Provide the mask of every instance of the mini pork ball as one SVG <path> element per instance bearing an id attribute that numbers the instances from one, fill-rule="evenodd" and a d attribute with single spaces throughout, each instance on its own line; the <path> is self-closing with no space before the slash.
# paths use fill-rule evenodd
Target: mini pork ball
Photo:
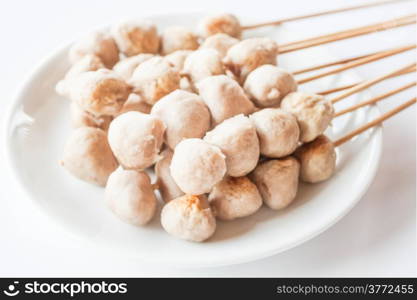
<path id="1" fill-rule="evenodd" d="M 218 52 L 213 49 L 200 49 L 190 54 L 185 60 L 183 69 L 182 74 L 189 76 L 194 83 L 198 83 L 199 81 L 211 76 L 225 74 L 225 69 L 222 62 Z"/>
<path id="2" fill-rule="evenodd" d="M 65 80 L 63 94 L 67 95 L 70 99 L 78 104 L 82 109 L 87 111 L 94 115 L 116 115 L 120 110 L 127 99 L 131 91 L 131 87 L 116 74 L 110 70 L 100 69 L 101 70 L 85 72 Z"/>
<path id="3" fill-rule="evenodd" d="M 201 96 L 211 112 L 213 125 L 216 125 L 229 118 L 239 114 L 247 115 L 255 111 L 255 107 L 246 95 L 243 89 L 236 81 L 225 75 L 218 75 L 209 77 L 199 82 L 197 86 L 200 96 Z"/>
<path id="4" fill-rule="evenodd" d="M 263 201 L 256 185 L 249 180 L 246 176 L 242 177 L 227 177 L 217 184 L 210 193 L 208 198 L 211 207 L 216 217 L 222 220 L 231 220 L 248 216 L 254 214 L 262 205 Z"/>
<path id="5" fill-rule="evenodd" d="M 258 188 L 265 204 L 270 208 L 276 210 L 282 209 L 288 206 L 295 198 L 297 193 L 300 168 L 299 162 L 294 157 L 289 157 L 285 158 L 271 160 L 260 163 L 251 175 L 251 178 Z"/>
<path id="6" fill-rule="evenodd" d="M 118 114 L 118 115 L 122 114 L 126 112 L 133 111 L 141 112 L 147 114 L 149 114 L 152 108 L 152 106 L 145 102 L 141 96 L 137 94 L 133 93 L 131 93 L 128 97 L 126 101 L 123 105 L 122 108 Z"/>
<path id="7" fill-rule="evenodd" d="M 242 115 L 238 115 L 224 121 L 215 127 L 212 131 L 208 132 L 204 138 L 204 140 L 211 144 L 218 146 L 226 157 L 227 174 L 234 177 L 244 176 L 250 172 L 256 167 L 260 154 L 259 142 L 255 127 L 248 117 Z"/>
<path id="8" fill-rule="evenodd" d="M 335 170 L 336 164 L 336 152 L 333 143 L 324 135 L 320 135 L 313 141 L 305 144 L 298 148 L 295 154 L 301 164 L 300 175 L 301 179 L 305 182 L 312 183 L 317 183 L 326 180 L 332 176 Z"/>
<path id="9" fill-rule="evenodd" d="M 129 81 L 134 71 L 140 64 L 155 56 L 152 54 L 139 54 L 134 56 L 128 57 L 119 61 L 113 68 L 114 73 L 115 72 L 126 81 Z"/>
<path id="10" fill-rule="evenodd" d="M 133 85 L 134 91 L 142 96 L 145 102 L 151 105 L 155 104 L 159 99 L 180 87 L 180 77 L 179 72 L 161 57 L 155 57 L 145 61 L 136 68 L 129 82 Z"/>
<path id="11" fill-rule="evenodd" d="M 115 42 L 111 36 L 107 33 L 102 31 L 97 31 L 89 34 L 77 42 L 73 44 L 69 51 L 69 57 L 71 62 L 74 63 L 76 62 L 86 55 L 90 55 L 89 54 L 97 56 L 107 68 L 111 68 L 118 62 L 119 58 L 119 51 L 117 46 Z"/>
<path id="12" fill-rule="evenodd" d="M 161 159 L 156 162 L 155 167 L 155 172 L 157 179 L 157 181 L 162 198 L 165 202 L 169 202 L 169 201 L 184 195 L 184 194 L 175 182 L 171 175 L 170 168 L 171 161 L 173 156 L 173 151 L 166 147 L 161 153 Z"/>
<path id="13" fill-rule="evenodd" d="M 208 16 L 202 19 L 198 25 L 198 30 L 200 34 L 204 37 L 208 37 L 219 33 L 223 33 L 236 38 L 240 38 L 242 33 L 242 29 L 239 21 L 237 17 L 231 14 L 224 13 L 219 15 Z"/>
<path id="14" fill-rule="evenodd" d="M 93 127 L 102 129 L 106 131 L 108 129 L 109 125 L 113 118 L 112 116 L 108 116 L 104 115 L 100 116 L 96 116 L 82 109 L 76 102 L 72 101 L 70 105 L 71 122 L 73 128 L 86 127 Z"/>
<path id="15" fill-rule="evenodd" d="M 205 196 L 184 195 L 169 202 L 163 207 L 161 214 L 161 223 L 163 228 L 170 234 L 178 238 L 195 242 L 201 242 L 211 237 L 214 233 L 216 229 L 216 220 L 210 208 L 207 200 Z"/>
<path id="16" fill-rule="evenodd" d="M 180 26 L 171 26 L 164 30 L 161 36 L 161 51 L 163 55 L 167 55 L 174 52 L 178 50 L 196 50 L 199 46 L 198 37 L 191 31 L 184 27 Z"/>
<path id="17" fill-rule="evenodd" d="M 268 65 L 262 65 L 251 72 L 246 79 L 244 85 L 244 89 L 254 103 L 259 107 L 264 107 L 279 106 L 281 99 L 291 92 L 295 92 L 297 89 L 297 82 L 291 74 L 285 70 L 276 66 L 267 64 Z"/>
<path id="18" fill-rule="evenodd" d="M 269 38 L 251 38 L 243 40 L 233 46 L 229 49 L 225 58 L 224 59 L 225 66 L 233 72 L 239 79 L 243 83 L 248 74 L 261 65 L 268 64 L 276 65 L 277 63 L 278 47 L 275 41 Z"/>
<path id="19" fill-rule="evenodd" d="M 137 226 L 141 226 L 146 224 L 152 219 L 156 212 L 157 202 L 149 177 L 145 172 L 133 170 L 125 170 L 120 167 L 110 175 L 105 190 L 105 200 L 108 207 L 116 216 L 125 222 Z"/>
<path id="20" fill-rule="evenodd" d="M 66 74 L 64 78 L 69 78 L 73 76 L 76 76 L 84 72 L 91 71 L 95 71 L 99 69 L 106 68 L 105 66 L 99 57 L 95 55 L 91 54 L 87 54 L 81 58 L 73 64 Z"/>
<path id="21" fill-rule="evenodd" d="M 177 90 L 162 98 L 152 107 L 151 114 L 157 116 L 163 121 L 167 128 L 165 132 L 164 141 L 171 149 L 175 149 L 176 145 L 184 139 L 191 138 L 202 138 L 210 128 L 211 117 L 208 109 L 201 97 L 196 94 L 181 90 Z"/>
<path id="22" fill-rule="evenodd" d="M 256 129 L 259 138 L 260 146 L 260 151 L 262 155 L 273 158 L 277 158 L 286 156 L 294 152 L 298 144 L 300 132 L 296 118 L 292 114 L 277 108 L 266 108 L 249 115 Z"/>
<path id="23" fill-rule="evenodd" d="M 179 71 L 182 71 L 186 58 L 194 51 L 188 50 L 178 50 L 176 51 L 171 53 L 165 56 L 164 59 L 170 63 L 171 65 Z"/>
<path id="24" fill-rule="evenodd" d="M 101 186 L 105 186 L 109 175 L 119 166 L 108 144 L 106 133 L 102 130 L 98 128 L 88 127 L 81 127 L 72 131 L 72 132 L 64 148 L 63 158 L 60 163 L 64 167 L 74 176 L 82 180 Z"/>
<path id="25" fill-rule="evenodd" d="M 71 81 L 67 81 L 70 79 L 76 77 L 80 74 L 90 71 L 95 71 L 100 69 L 104 69 L 106 68 L 100 59 L 95 55 L 87 54 L 74 63 L 65 75 L 64 79 L 58 82 L 55 88 L 58 94 L 66 96 L 68 87 L 67 84 L 71 84 Z"/>
<path id="26" fill-rule="evenodd" d="M 281 107 L 282 109 L 291 113 L 296 117 L 300 128 L 300 142 L 309 142 L 313 140 L 318 136 L 324 132 L 331 122 L 334 114 L 334 109 L 332 103 L 320 95 L 302 92 L 294 92 L 287 95 L 281 102 Z"/>
<path id="27" fill-rule="evenodd" d="M 210 144 L 200 139 L 192 138 L 194 139 L 186 139 L 180 142 L 175 149 L 174 152 L 170 167 L 171 174 L 174 180 L 181 190 L 188 194 L 199 195 L 210 192 L 213 186 L 223 179 L 226 172 L 226 165 L 225 156 L 218 147 Z"/>
<path id="28" fill-rule="evenodd" d="M 127 56 L 131 56 L 143 53 L 149 53 L 154 54 L 158 53 L 160 46 L 160 39 L 158 35 L 156 26 L 152 22 L 145 20 L 132 20 L 128 21 L 121 22 L 112 27 L 111 33 L 117 45 L 121 52 Z"/>
<path id="29" fill-rule="evenodd" d="M 218 33 L 207 38 L 202 44 L 200 48 L 203 49 L 212 49 L 217 50 L 219 54 L 222 59 L 226 56 L 228 50 L 233 46 L 239 42 L 239 40 L 226 34 L 222 33 Z"/>
<path id="30" fill-rule="evenodd" d="M 126 169 L 144 169 L 154 164 L 159 157 L 159 153 L 163 142 L 163 137 L 165 129 L 164 123 L 158 118 L 154 116 L 134 111 L 130 111 L 116 117 L 111 123 L 108 132 L 108 138 L 111 149 L 121 165 Z"/>

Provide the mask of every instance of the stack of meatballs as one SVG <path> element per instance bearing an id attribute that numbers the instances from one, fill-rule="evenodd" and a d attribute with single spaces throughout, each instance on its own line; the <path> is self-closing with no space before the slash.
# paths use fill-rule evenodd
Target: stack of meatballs
<path id="1" fill-rule="evenodd" d="M 105 187 L 105 201 L 110 210 L 123 221 L 138 226 L 147 224 L 155 215 L 157 206 L 156 189 L 165 203 L 161 212 L 161 225 L 169 234 L 185 240 L 201 242 L 212 236 L 216 228 L 216 219 L 227 221 L 252 215 L 264 204 L 275 211 L 288 206 L 296 197 L 299 179 L 305 182 L 314 183 L 325 180 L 333 174 L 337 155 L 332 143 L 323 133 L 331 122 L 334 112 L 331 102 L 319 95 L 297 91 L 297 83 L 291 74 L 277 65 L 278 46 L 275 41 L 265 37 L 241 39 L 242 28 L 237 18 L 229 13 L 207 17 L 200 22 L 196 33 L 182 26 L 168 27 L 160 35 L 155 25 L 147 21 L 128 21 L 119 23 L 107 31 L 94 32 L 72 46 L 68 55 L 73 66 L 56 86 L 57 92 L 71 100 L 71 118 L 74 129 L 66 144 L 61 164 L 73 175 L 82 180 Z M 152 184 L 148 172 L 153 169 L 157 180 Z"/>

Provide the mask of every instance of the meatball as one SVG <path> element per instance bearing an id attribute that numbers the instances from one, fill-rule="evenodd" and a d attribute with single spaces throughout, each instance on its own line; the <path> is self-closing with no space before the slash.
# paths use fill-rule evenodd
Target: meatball
<path id="1" fill-rule="evenodd" d="M 110 70 L 100 69 L 101 70 L 85 72 L 65 80 L 65 83 L 63 93 L 69 97 L 73 101 L 77 103 L 81 108 L 95 115 L 115 115 L 119 112 L 131 91 L 131 87 L 116 74 Z"/>
<path id="2" fill-rule="evenodd" d="M 239 42 L 239 40 L 228 35 L 223 33 L 218 33 L 207 38 L 203 43 L 200 48 L 203 49 L 212 49 L 217 50 L 219 54 L 222 59 L 226 56 L 228 49 L 230 48 Z"/>
<path id="3" fill-rule="evenodd" d="M 121 52 L 127 56 L 131 56 L 143 53 L 149 53 L 154 54 L 158 53 L 160 45 L 160 40 L 158 35 L 157 30 L 155 25 L 149 21 L 145 20 L 141 20 L 137 21 L 132 20 L 128 21 L 121 22 L 112 27 L 111 33 L 117 45 Z"/>
<path id="4" fill-rule="evenodd" d="M 163 142 L 163 136 L 165 129 L 164 123 L 158 118 L 154 116 L 134 111 L 129 111 L 117 117 L 111 122 L 108 133 L 108 138 L 111 149 L 121 165 L 126 169 L 144 169 L 154 164 L 159 157 L 159 152 Z"/>
<path id="5" fill-rule="evenodd" d="M 241 38 L 242 29 L 239 21 L 235 15 L 229 14 L 223 13 L 225 14 L 221 14 L 204 17 L 198 25 L 198 30 L 200 34 L 204 37 L 208 37 L 220 33 L 224 33 L 230 36 L 237 38 Z"/>
<path id="6" fill-rule="evenodd" d="M 162 198 L 165 202 L 169 202 L 169 201 L 184 195 L 184 194 L 175 182 L 171 175 L 170 168 L 171 161 L 173 156 L 173 151 L 166 147 L 161 153 L 161 159 L 156 162 L 155 167 L 155 171 L 159 188 Z"/>
<path id="7" fill-rule="evenodd" d="M 63 158 L 60 164 L 66 168 L 71 174 L 80 179 L 101 186 L 105 186 L 109 175 L 117 168 L 118 164 L 108 144 L 106 133 L 102 130 L 98 128 L 88 127 L 81 127 L 73 131 L 66 144 L 64 149 Z"/>
<path id="8" fill-rule="evenodd" d="M 157 205 L 157 201 L 152 188 L 149 176 L 145 172 L 133 170 L 125 170 L 120 167 L 110 175 L 105 190 L 105 200 L 108 207 L 116 216 L 125 222 L 137 226 L 141 226 L 146 224 L 152 219 L 155 214 Z"/>
<path id="9" fill-rule="evenodd" d="M 236 81 L 225 75 L 218 75 L 209 77 L 199 82 L 197 85 L 200 95 L 210 110 L 212 117 L 213 126 L 220 123 L 224 120 L 239 114 L 244 114 L 246 115 L 254 112 L 255 108 L 253 104 L 245 94 L 243 90 Z"/>
<path id="10" fill-rule="evenodd" d="M 254 214 L 262 205 L 263 201 L 256 185 L 249 180 L 246 176 L 242 177 L 227 177 L 217 184 L 210 193 L 208 198 L 211 207 L 216 217 L 222 220 L 231 220 L 248 216 Z"/>
<path id="11" fill-rule="evenodd" d="M 175 149 L 174 152 L 170 167 L 171 174 L 174 180 L 181 190 L 188 194 L 199 195 L 210 192 L 213 186 L 219 182 L 224 176 L 226 172 L 226 167 L 225 156 L 218 147 L 210 144 L 200 139 L 194 139 L 187 139 L 180 142 Z"/>
<path id="12" fill-rule="evenodd" d="M 93 127 L 102 129 L 106 131 L 108 129 L 109 125 L 113 118 L 112 116 L 108 116 L 104 115 L 100 116 L 96 116 L 82 109 L 77 103 L 72 101 L 70 105 L 71 122 L 73 128 L 86 127 Z"/>
<path id="13" fill-rule="evenodd" d="M 292 114 L 277 108 L 266 108 L 254 113 L 250 117 L 254 124 L 259 138 L 260 146 L 260 151 L 262 155 L 273 158 L 277 158 L 286 156 L 294 152 L 298 144 L 300 132 L 296 119 Z"/>
<path id="14" fill-rule="evenodd" d="M 107 68 L 112 68 L 116 64 L 119 59 L 119 51 L 117 46 L 114 40 L 110 35 L 105 32 L 101 31 L 97 31 L 89 34 L 77 42 L 73 44 L 69 51 L 69 57 L 71 62 L 74 63 L 76 62 L 86 55 L 90 55 L 89 54 L 97 56 Z"/>
<path id="15" fill-rule="evenodd" d="M 155 57 L 145 61 L 137 67 L 132 76 L 130 82 L 133 86 L 135 91 L 143 97 L 144 101 L 151 105 L 155 104 L 160 98 L 179 88 L 180 80 L 179 72 L 161 57 Z"/>
<path id="16" fill-rule="evenodd" d="M 186 57 L 183 69 L 182 74 L 187 75 L 195 83 L 199 82 L 199 81 L 211 76 L 225 74 L 225 70 L 223 64 L 219 55 L 217 51 L 213 49 L 202 49 L 195 51 Z"/>
<path id="17" fill-rule="evenodd" d="M 106 68 L 102 61 L 101 60 L 98 56 L 91 54 L 87 54 L 81 58 L 73 64 L 66 74 L 64 78 L 69 78 L 73 76 L 76 76 L 82 73 L 89 71 L 95 71 L 99 69 Z"/>
<path id="18" fill-rule="evenodd" d="M 244 89 L 254 103 L 259 107 L 264 107 L 279 106 L 281 99 L 291 92 L 295 92 L 297 89 L 297 83 L 292 75 L 283 69 L 275 66 L 267 64 L 259 67 L 252 71 L 247 77 L 244 84 Z"/>
<path id="19" fill-rule="evenodd" d="M 169 202 L 163 207 L 161 214 L 161 223 L 163 228 L 170 234 L 178 238 L 195 242 L 201 242 L 209 238 L 214 234 L 216 227 L 216 220 L 208 204 L 207 199 L 203 196 L 184 195 Z"/>
<path id="20" fill-rule="evenodd" d="M 118 114 L 119 115 L 129 111 L 134 111 L 141 112 L 147 114 L 149 114 L 152 108 L 152 106 L 145 102 L 141 96 L 137 94 L 133 93 L 131 93 L 128 97 L 126 101 L 123 105 L 122 108 Z"/>
<path id="21" fill-rule="evenodd" d="M 286 157 L 288 158 L 276 159 L 263 162 L 257 166 L 253 173 L 250 174 L 251 178 L 258 188 L 265 204 L 272 209 L 277 210 L 287 207 L 295 198 L 297 193 L 300 165 L 298 161 L 292 157 Z"/>
<path id="22" fill-rule="evenodd" d="M 115 72 L 121 77 L 125 80 L 128 81 L 130 80 L 133 73 L 138 66 L 145 61 L 155 56 L 152 54 L 137 54 L 139 55 L 132 56 L 121 60 L 113 67 L 113 71 Z"/>
<path id="23" fill-rule="evenodd" d="M 231 70 L 239 79 L 243 83 L 247 75 L 261 65 L 268 64 L 276 65 L 277 61 L 278 47 L 275 41 L 269 38 L 249 38 L 241 41 L 230 48 L 229 49 L 225 58 L 224 59 L 225 66 Z"/>
<path id="24" fill-rule="evenodd" d="M 174 52 L 173 52 L 170 54 L 165 56 L 164 59 L 172 66 L 179 71 L 182 71 L 186 58 L 194 51 L 188 50 L 178 50 Z"/>
<path id="25" fill-rule="evenodd" d="M 199 46 L 198 37 L 191 31 L 184 27 L 180 26 L 171 26 L 164 30 L 161 36 L 161 51 L 163 55 L 167 55 L 174 52 L 178 50 L 196 50 Z"/>
<path id="26" fill-rule="evenodd" d="M 294 92 L 287 95 L 281 102 L 281 107 L 282 109 L 291 113 L 296 117 L 300 128 L 300 142 L 309 142 L 313 140 L 318 136 L 324 132 L 329 125 L 334 115 L 334 109 L 332 103 L 324 98 L 323 96 L 319 95 L 302 92 Z"/>
<path id="27" fill-rule="evenodd" d="M 253 170 L 256 166 L 260 155 L 259 142 L 255 128 L 252 122 L 246 117 L 242 115 L 238 115 L 224 121 L 215 127 L 212 131 L 208 132 L 204 138 L 204 140 L 211 144 L 218 146 L 226 157 L 227 174 L 234 177 L 244 176 Z"/>
<path id="28" fill-rule="evenodd" d="M 333 143 L 324 135 L 320 135 L 313 141 L 305 144 L 298 148 L 295 154 L 299 161 L 301 166 L 300 173 L 300 177 L 304 182 L 315 183 L 326 180 L 332 176 L 335 170 L 336 164 L 336 152 Z"/>
<path id="29" fill-rule="evenodd" d="M 202 138 L 206 132 L 210 129 L 210 112 L 200 96 L 196 94 L 181 90 L 177 90 L 160 99 L 153 107 L 150 113 L 160 118 L 165 124 L 167 128 L 165 132 L 164 141 L 173 150 L 181 140 L 189 138 Z"/>

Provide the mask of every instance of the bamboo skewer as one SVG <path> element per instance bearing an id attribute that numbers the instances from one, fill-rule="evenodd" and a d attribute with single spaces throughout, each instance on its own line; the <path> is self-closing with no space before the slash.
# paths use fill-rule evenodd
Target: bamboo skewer
<path id="1" fill-rule="evenodd" d="M 280 46 L 284 47 L 295 46 L 307 43 L 313 43 L 311 42 L 320 43 L 325 42 L 330 39 L 338 38 L 341 39 L 360 35 L 375 32 L 381 30 L 395 28 L 395 27 L 409 25 L 404 23 L 412 22 L 415 18 L 415 14 L 412 14 L 400 17 L 386 21 L 381 22 L 354 28 L 332 33 L 306 39 L 298 41 L 291 42 Z"/>
<path id="2" fill-rule="evenodd" d="M 302 84 L 314 80 L 330 75 L 341 72 L 345 70 L 353 68 L 368 63 L 372 62 L 394 55 L 416 48 L 416 45 L 408 45 L 410 46 L 405 46 L 397 48 L 391 50 L 387 50 L 376 54 L 349 62 L 342 66 L 338 68 L 324 72 L 323 73 L 308 77 L 297 81 L 298 84 Z"/>
<path id="3" fill-rule="evenodd" d="M 405 0 L 388 0 L 384 1 L 380 1 L 368 3 L 360 5 L 347 7 L 320 12 L 304 15 L 286 18 L 281 19 L 279 20 L 250 25 L 242 26 L 242 30 L 246 30 L 255 29 L 262 27 L 271 26 L 276 26 L 288 22 L 299 20 L 316 17 L 326 15 L 339 13 L 363 8 L 367 8 L 387 4 L 404 1 Z"/>
<path id="4" fill-rule="evenodd" d="M 416 18 L 415 14 L 379 23 L 338 32 L 304 40 L 289 43 L 280 45 L 279 53 L 281 54 L 303 49 L 324 44 L 345 39 L 362 35 L 368 34 L 373 32 L 386 30 L 402 26 L 410 25 L 411 24 L 416 23 Z"/>
<path id="5" fill-rule="evenodd" d="M 372 28 L 376 31 L 383 27 L 399 26 L 401 24 L 405 22 L 411 21 L 412 18 L 415 18 L 415 14 L 411 14 L 404 16 L 395 18 L 390 20 L 363 26 L 358 27 L 351 29 L 344 30 L 337 32 L 332 33 L 306 39 L 298 41 L 290 42 L 282 46 L 302 44 L 302 43 L 313 42 L 322 40 L 326 40 L 326 39 L 348 34 L 358 34 L 364 31 L 369 32 Z"/>
<path id="6" fill-rule="evenodd" d="M 376 103 L 384 99 L 403 91 L 410 88 L 414 86 L 416 86 L 416 82 L 412 82 L 410 83 L 405 85 L 401 87 L 385 93 L 375 97 L 363 102 L 359 103 L 348 108 L 342 110 L 338 112 L 334 115 L 334 118 L 338 117 L 345 114 L 353 111 L 359 108 Z"/>
<path id="7" fill-rule="evenodd" d="M 359 82 L 342 86 L 340 87 L 334 88 L 327 90 L 319 92 L 317 92 L 317 94 L 322 95 L 326 95 L 330 94 L 344 90 L 351 88 L 364 82 L 362 81 L 363 82 Z M 393 75 L 390 77 L 388 78 L 393 78 L 399 76 L 411 73 L 416 71 L 416 67 L 413 67 L 411 68 Z"/>
<path id="8" fill-rule="evenodd" d="M 402 72 L 407 70 L 417 65 L 414 63 L 412 64 L 402 68 L 386 74 L 364 82 L 353 87 L 349 89 L 345 92 L 337 96 L 330 101 L 333 103 L 335 103 L 355 93 L 363 90 L 390 77 L 394 75 L 397 75 Z"/>
<path id="9" fill-rule="evenodd" d="M 385 113 L 378 118 L 361 127 L 357 129 L 337 140 L 333 143 L 335 147 L 337 147 L 348 141 L 357 135 L 362 133 L 367 130 L 375 126 L 380 124 L 384 121 L 405 109 L 412 105 L 416 103 L 416 98 L 414 98 L 398 106 L 390 111 L 386 113 Z"/>
<path id="10" fill-rule="evenodd" d="M 341 91 L 351 88 L 357 85 L 363 83 L 361 82 L 357 82 L 359 83 L 355 83 L 346 85 L 340 87 L 334 88 L 320 92 L 319 92 L 316 94 L 322 95 L 326 95 Z"/>

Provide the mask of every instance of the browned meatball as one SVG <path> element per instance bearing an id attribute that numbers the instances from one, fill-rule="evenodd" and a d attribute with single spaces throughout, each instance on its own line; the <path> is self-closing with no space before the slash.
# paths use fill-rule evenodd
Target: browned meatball
<path id="1" fill-rule="evenodd" d="M 102 130 L 98 128 L 88 127 L 81 127 L 73 131 L 66 144 L 64 150 L 63 158 L 61 163 L 71 174 L 80 179 L 88 182 L 102 186 L 105 185 L 110 174 L 117 168 L 118 164 L 108 144 L 106 133 Z"/>
<path id="2" fill-rule="evenodd" d="M 332 176 L 335 170 L 336 164 L 336 154 L 334 146 L 331 140 L 324 135 L 320 135 L 313 141 L 305 144 L 298 148 L 295 155 L 300 162 L 301 167 L 300 172 L 300 176 L 303 181 L 311 183 L 317 183 L 326 180 Z"/>

